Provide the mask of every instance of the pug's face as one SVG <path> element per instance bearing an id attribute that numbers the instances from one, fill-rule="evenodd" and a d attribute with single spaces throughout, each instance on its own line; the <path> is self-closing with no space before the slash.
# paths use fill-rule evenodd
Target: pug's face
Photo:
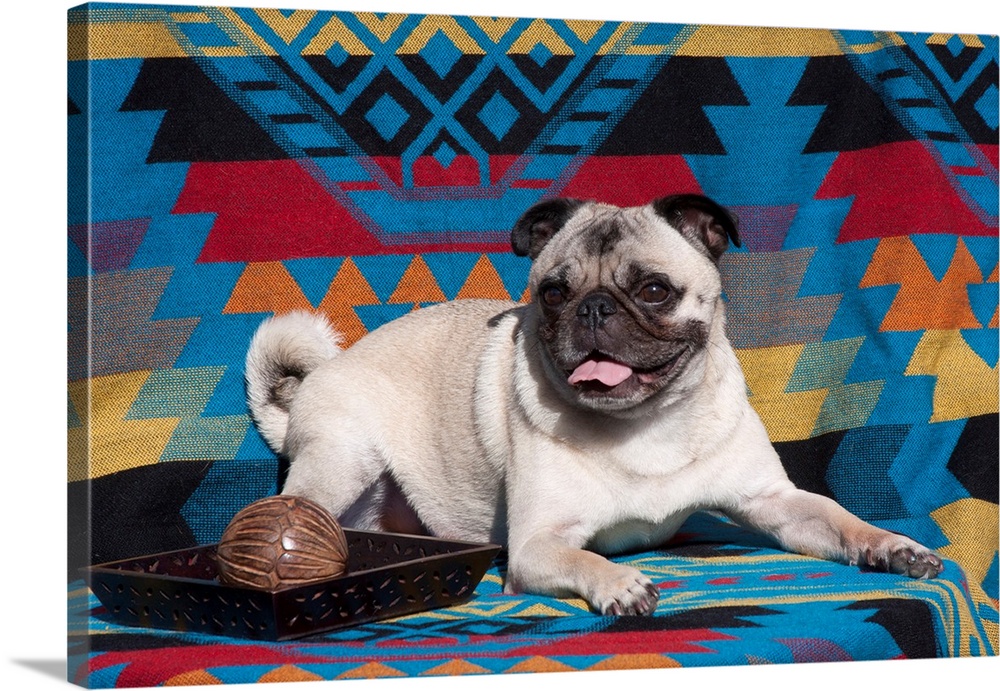
<path id="1" fill-rule="evenodd" d="M 738 243 L 735 222 L 725 210 L 703 197 L 685 195 L 658 200 L 648 206 L 627 208 L 560 198 L 533 206 L 516 225 L 512 239 L 515 252 L 534 257 L 529 282 L 538 318 L 537 333 L 545 369 L 554 386 L 570 401 L 584 407 L 608 412 L 633 409 L 662 391 L 680 386 L 686 374 L 697 375 L 722 287 L 716 263 L 731 238 Z"/>

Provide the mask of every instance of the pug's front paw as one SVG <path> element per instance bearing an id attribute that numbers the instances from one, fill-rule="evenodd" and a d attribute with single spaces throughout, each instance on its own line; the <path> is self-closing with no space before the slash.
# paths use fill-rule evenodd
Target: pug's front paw
<path id="1" fill-rule="evenodd" d="M 934 578 L 944 570 L 942 558 L 927 548 L 904 536 L 893 533 L 888 533 L 874 544 L 865 546 L 861 553 L 859 562 L 874 569 L 900 574 L 919 579 Z"/>
<path id="2" fill-rule="evenodd" d="M 659 591 L 650 579 L 634 568 L 615 564 L 615 570 L 596 587 L 590 600 L 592 606 L 605 615 L 649 615 L 655 611 L 659 597 Z"/>

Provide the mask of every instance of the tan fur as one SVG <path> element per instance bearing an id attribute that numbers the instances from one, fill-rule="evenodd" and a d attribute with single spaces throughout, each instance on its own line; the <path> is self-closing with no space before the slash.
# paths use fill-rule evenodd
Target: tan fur
<path id="1" fill-rule="evenodd" d="M 364 529 L 416 523 L 435 536 L 505 544 L 510 554 L 506 590 L 582 596 L 599 612 L 650 613 L 656 606 L 656 587 L 635 568 L 610 562 L 601 555 L 662 544 L 694 510 L 717 509 L 778 539 L 786 548 L 829 559 L 877 565 L 915 576 L 935 576 L 941 560 L 913 541 L 866 524 L 828 499 L 794 489 L 747 399 L 742 371 L 726 336 L 719 274 L 714 262 L 647 207 L 622 210 L 589 203 L 578 210 L 535 258 L 528 283 L 534 291 L 547 270 L 568 259 L 579 285 L 620 281 L 624 265 L 635 258 L 654 263 L 686 290 L 672 317 L 705 323 L 708 341 L 663 392 L 621 407 L 584 405 L 539 342 L 539 306 L 469 299 L 421 309 L 381 327 L 335 357 L 334 339 L 324 318 L 301 313 L 274 318 L 256 335 L 247 360 L 249 404 L 262 433 L 274 450 L 292 459 L 284 492 L 316 500 L 350 525 Z M 612 253 L 593 258 L 581 250 L 582 237 L 600 217 L 619 217 L 625 232 Z M 273 394 L 288 359 L 304 373 L 285 412 Z"/>

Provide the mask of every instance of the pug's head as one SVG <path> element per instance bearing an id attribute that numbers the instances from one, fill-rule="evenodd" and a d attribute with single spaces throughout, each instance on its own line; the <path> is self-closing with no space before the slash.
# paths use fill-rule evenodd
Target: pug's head
<path id="1" fill-rule="evenodd" d="M 534 260 L 528 280 L 537 317 L 537 335 L 546 372 L 557 389 L 572 402 L 590 409 L 610 412 L 633 409 L 662 391 L 679 386 L 686 374 L 700 369 L 722 289 L 717 262 L 730 243 L 740 246 L 735 217 L 713 201 L 700 195 L 678 195 L 658 199 L 646 206 L 626 208 L 562 198 L 543 201 L 530 208 L 518 221 L 511 235 L 514 253 Z"/>

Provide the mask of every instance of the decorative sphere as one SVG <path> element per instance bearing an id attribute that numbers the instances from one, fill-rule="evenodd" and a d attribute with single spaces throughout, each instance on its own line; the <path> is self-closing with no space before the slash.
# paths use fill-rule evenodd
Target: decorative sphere
<path id="1" fill-rule="evenodd" d="M 237 513 L 225 530 L 217 549 L 217 560 L 220 579 L 225 584 L 273 590 L 334 578 L 346 572 L 348 552 L 345 535 L 337 520 L 322 506 L 301 496 L 278 495 L 255 501 Z"/>

